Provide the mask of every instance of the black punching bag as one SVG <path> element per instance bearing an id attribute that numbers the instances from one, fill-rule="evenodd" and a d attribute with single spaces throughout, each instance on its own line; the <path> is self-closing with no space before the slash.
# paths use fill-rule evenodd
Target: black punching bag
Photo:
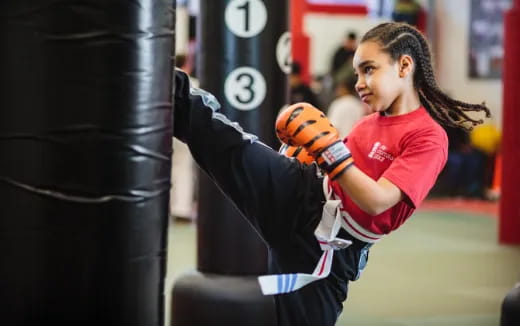
<path id="1" fill-rule="evenodd" d="M 172 93 L 173 8 L 171 0 L 85 0 L 65 1 L 43 0 L 3 0 L 0 5 L 0 33 L 2 41 L 0 62 L 0 325 L 143 325 L 163 325 L 163 295 L 165 272 L 167 214 L 170 180 Z"/>
<path id="2" fill-rule="evenodd" d="M 510 290 L 504 299 L 501 306 L 501 313 L 500 326 L 516 326 L 520 325 L 520 282 L 514 288 Z"/>
<path id="3" fill-rule="evenodd" d="M 200 8 L 198 56 L 197 71 L 201 86 L 216 96 L 222 106 L 221 110 L 230 120 L 239 122 L 245 131 L 255 134 L 265 143 L 277 149 L 279 145 L 274 132 L 274 122 L 279 111 L 287 102 L 288 89 L 287 74 L 290 69 L 290 40 L 288 30 L 288 0 L 212 0 L 201 1 Z M 173 291 L 172 326 L 218 325 L 276 325 L 272 296 L 262 296 L 256 277 L 267 272 L 267 257 L 265 245 L 247 222 L 209 179 L 201 172 L 199 187 L 198 238 L 198 269 L 201 273 L 187 275 L 177 281 Z"/>

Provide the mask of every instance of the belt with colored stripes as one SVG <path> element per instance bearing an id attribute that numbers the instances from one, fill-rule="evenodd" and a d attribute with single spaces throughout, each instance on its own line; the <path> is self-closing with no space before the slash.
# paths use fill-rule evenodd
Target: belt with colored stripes
<path id="1" fill-rule="evenodd" d="M 287 293 L 297 290 L 310 283 L 327 277 L 330 273 L 334 251 L 347 248 L 353 242 L 336 237 L 340 229 L 343 225 L 343 215 L 340 208 L 342 202 L 336 199 L 332 199 L 332 190 L 329 190 L 325 179 L 324 182 L 324 190 L 327 200 L 323 208 L 322 218 L 318 226 L 315 231 L 315 236 L 323 252 L 312 274 L 298 273 L 271 275 L 265 275 L 258 278 L 263 295 L 269 295 Z"/>

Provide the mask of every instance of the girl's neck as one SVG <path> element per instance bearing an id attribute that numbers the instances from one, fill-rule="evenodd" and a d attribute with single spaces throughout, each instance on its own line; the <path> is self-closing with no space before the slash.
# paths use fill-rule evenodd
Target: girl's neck
<path id="1" fill-rule="evenodd" d="M 422 106 L 421 104 L 418 92 L 414 89 L 408 92 L 404 92 L 399 96 L 395 100 L 389 108 L 385 112 L 386 115 L 392 116 L 406 114 L 415 110 Z"/>

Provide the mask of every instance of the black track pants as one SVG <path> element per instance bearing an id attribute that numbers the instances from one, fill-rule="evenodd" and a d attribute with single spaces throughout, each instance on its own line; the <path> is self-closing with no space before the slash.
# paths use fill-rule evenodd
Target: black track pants
<path id="1" fill-rule="evenodd" d="M 188 77 L 180 71 L 176 71 L 174 134 L 176 138 L 187 143 L 194 158 L 203 171 L 213 180 L 263 238 L 269 249 L 269 273 L 312 273 L 322 253 L 314 235 L 314 230 L 320 221 L 324 199 L 322 188 L 323 179 L 317 176 L 316 165 L 306 166 L 285 157 L 258 141 L 255 136 L 244 132 L 237 123 L 232 123 L 218 111 L 219 104 L 211 94 L 198 89 L 190 89 Z M 362 249 L 367 247 L 365 243 L 353 239 L 354 244 L 345 250 L 335 253 L 331 274 L 325 279 L 310 284 L 295 292 L 275 296 L 279 325 L 318 326 L 334 325 L 342 308 L 342 303 L 346 298 L 348 281 L 356 279 Z M 348 239 L 352 238 L 342 230 L 338 236 Z"/>

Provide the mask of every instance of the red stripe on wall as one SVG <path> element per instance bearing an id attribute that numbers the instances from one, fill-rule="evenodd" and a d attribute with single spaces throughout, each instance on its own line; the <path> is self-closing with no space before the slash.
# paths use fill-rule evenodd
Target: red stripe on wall
<path id="1" fill-rule="evenodd" d="M 358 5 L 326 5 L 308 4 L 307 12 L 314 13 L 338 14 L 345 15 L 362 15 L 364 16 L 368 14 L 368 10 L 367 10 L 366 6 Z"/>

